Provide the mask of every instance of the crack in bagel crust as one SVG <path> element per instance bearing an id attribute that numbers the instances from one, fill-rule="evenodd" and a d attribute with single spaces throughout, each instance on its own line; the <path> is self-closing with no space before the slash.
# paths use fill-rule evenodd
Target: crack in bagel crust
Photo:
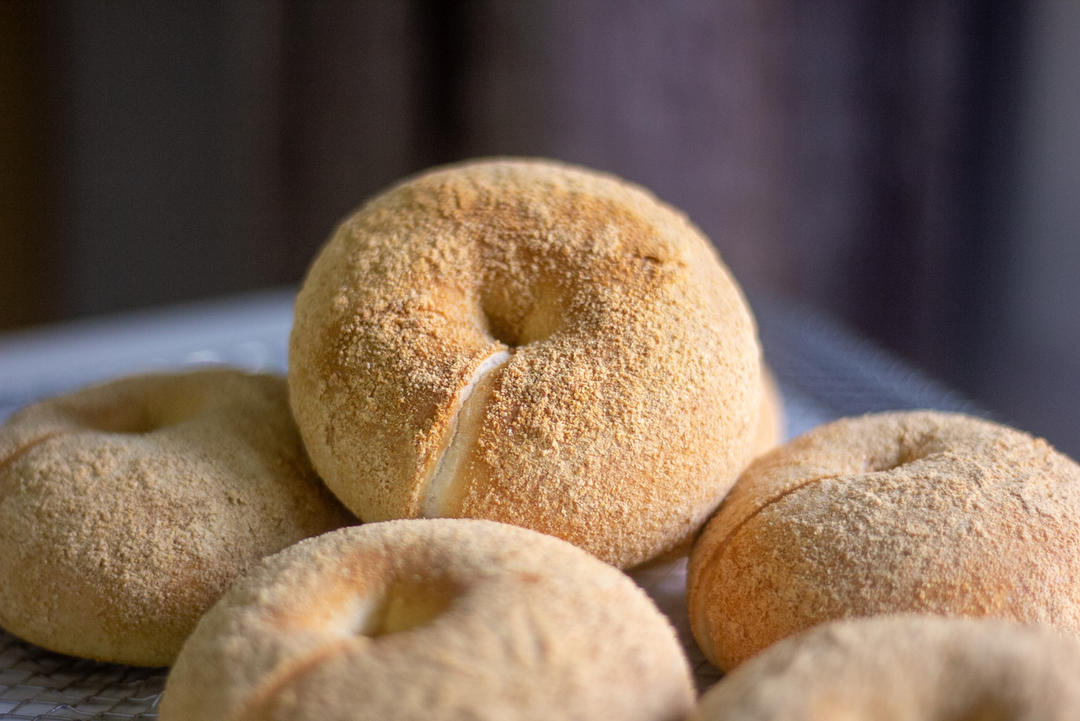
<path id="1" fill-rule="evenodd" d="M 450 500 L 456 496 L 455 492 L 460 484 L 459 472 L 464 458 L 470 448 L 466 448 L 468 435 L 474 443 L 477 433 L 463 435 L 462 420 L 466 421 L 466 433 L 473 430 L 478 410 L 476 406 L 486 400 L 488 392 L 477 392 L 481 385 L 490 382 L 494 373 L 510 360 L 512 352 L 504 348 L 490 355 L 480 363 L 468 381 L 458 393 L 454 411 L 446 436 L 447 440 L 427 479 L 422 484 L 420 503 L 420 516 L 425 517 L 439 517 L 443 515 Z"/>
<path id="2" fill-rule="evenodd" d="M 849 474 L 839 473 L 815 476 L 780 491 L 764 500 L 738 522 L 717 542 L 709 550 L 708 555 L 699 560 L 691 557 L 691 569 L 688 569 L 688 600 L 692 610 L 700 593 L 709 593 L 719 568 L 717 560 L 724 554 L 733 538 L 752 520 L 758 517 L 761 512 L 800 490 L 824 481 L 839 478 Z M 713 634 L 697 628 L 698 623 L 707 624 L 705 613 L 697 614 L 691 611 L 691 623 L 696 641 L 711 659 L 719 656 L 714 646 Z M 695 573 L 694 568 L 704 570 Z"/>
<path id="3" fill-rule="evenodd" d="M 765 510 L 783 500 L 789 496 L 806 488 L 825 481 L 848 477 L 853 477 L 878 473 L 887 473 L 900 465 L 908 463 L 912 459 L 907 459 L 893 467 L 876 470 L 868 466 L 868 470 L 861 474 L 846 472 L 816 476 L 786 488 L 769 497 L 762 501 L 732 527 L 715 545 L 707 557 L 700 562 L 701 567 L 711 569 L 706 572 L 706 576 L 700 585 L 706 588 L 711 585 L 716 565 L 716 559 L 721 557 L 737 534 L 747 525 Z"/>
<path id="4" fill-rule="evenodd" d="M 789 496 L 807 487 L 826 481 L 847 477 L 858 479 L 880 473 L 889 473 L 905 465 L 937 455 L 924 451 L 927 443 L 924 439 L 919 443 L 902 444 L 895 455 L 882 460 L 872 456 L 865 458 L 862 468 L 854 468 L 835 473 L 815 475 L 777 491 L 772 495 L 760 500 L 737 522 L 728 531 L 715 545 L 704 564 L 712 564 L 716 558 L 720 557 L 740 530 L 757 517 L 766 509 L 778 503 Z M 724 511 L 721 506 L 718 516 Z"/>
<path id="5" fill-rule="evenodd" d="M 320 664 L 324 660 L 344 651 L 353 645 L 352 639 L 344 638 L 332 641 L 321 647 L 311 651 L 300 659 L 292 659 L 290 664 L 284 664 L 256 689 L 250 695 L 233 716 L 232 721 L 265 721 L 270 715 L 279 696 L 287 690 L 290 685 Z"/>
<path id="6" fill-rule="evenodd" d="M 770 497 L 755 508 L 735 525 L 717 544 L 715 549 L 711 555 L 711 558 L 719 557 L 739 531 L 752 520 L 758 516 L 767 508 L 779 502 L 790 495 L 814 484 L 851 475 L 846 473 L 839 473 L 813 477 L 783 490 Z"/>

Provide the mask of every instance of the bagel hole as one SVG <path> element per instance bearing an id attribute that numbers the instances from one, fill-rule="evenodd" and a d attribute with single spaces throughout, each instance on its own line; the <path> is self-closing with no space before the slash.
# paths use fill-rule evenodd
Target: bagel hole
<path id="1" fill-rule="evenodd" d="M 564 323 L 558 295 L 553 292 L 545 293 L 536 292 L 526 294 L 521 297 L 511 298 L 504 293 L 500 294 L 490 293 L 483 298 L 480 308 L 487 333 L 496 340 L 510 348 L 515 348 L 544 340 L 559 330 Z"/>
<path id="2" fill-rule="evenodd" d="M 891 453 L 872 457 L 867 459 L 865 465 L 867 472 L 882 472 L 894 470 L 919 460 L 929 455 L 922 444 L 908 444 L 902 443 Z"/>
<path id="3" fill-rule="evenodd" d="M 509 348 L 515 348 L 521 345 L 520 337 L 513 326 L 499 317 L 493 315 L 485 310 L 484 313 L 484 319 L 488 335 Z"/>
<path id="4" fill-rule="evenodd" d="M 373 638 L 389 635 L 425 625 L 443 614 L 457 596 L 456 590 L 452 584 L 439 580 L 411 580 L 393 582 L 361 621 L 357 630 L 358 634 Z"/>
<path id="5" fill-rule="evenodd" d="M 989 700 L 983 700 L 946 721 L 1006 721 L 1018 717 L 1014 709 L 1010 709 L 1003 705 Z"/>
<path id="6" fill-rule="evenodd" d="M 83 414 L 83 422 L 88 426 L 101 432 L 118 434 L 141 435 L 177 425 L 197 415 L 203 406 L 203 399 L 200 394 L 159 399 L 154 403 L 129 403 L 94 409 Z"/>

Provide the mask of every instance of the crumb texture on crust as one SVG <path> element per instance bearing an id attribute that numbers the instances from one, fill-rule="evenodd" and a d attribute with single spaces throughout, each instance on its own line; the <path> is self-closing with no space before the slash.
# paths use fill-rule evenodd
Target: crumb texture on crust
<path id="1" fill-rule="evenodd" d="M 620 572 L 561 540 L 516 527 L 478 520 L 426 519 L 393 521 L 345 529 L 305 541 L 266 560 L 233 587 L 200 622 L 170 674 L 160 708 L 161 721 L 344 721 L 357 718 L 415 720 L 438 718 L 512 721 L 545 718 L 617 718 L 629 721 L 682 721 L 693 706 L 694 694 L 688 665 L 669 622 L 636 585 Z"/>
<path id="2" fill-rule="evenodd" d="M 692 631 L 707 657 L 725 671 L 777 640 L 827 620 L 852 616 L 907 612 L 999 618 L 1053 625 L 1069 633 L 1080 633 L 1080 473 L 1080 466 L 1038 438 L 994 423 L 960 415 L 925 411 L 880 414 L 840 420 L 813 430 L 751 463 L 694 546 L 688 574 L 688 601 Z"/>
<path id="3" fill-rule="evenodd" d="M 550 162 L 494 159 L 440 169 L 407 181 L 369 202 L 340 226 L 314 262 L 298 296 L 290 349 L 290 399 L 306 445 L 318 471 L 337 495 L 365 521 L 422 515 L 427 481 L 448 446 L 462 393 L 486 358 L 505 350 L 510 358 L 494 372 L 458 467 L 461 477 L 443 515 L 481 517 L 523 525 L 564 538 L 619 566 L 631 566 L 678 544 L 704 522 L 747 459 L 759 401 L 759 349 L 752 317 L 737 285 L 702 235 L 682 215 L 635 186 L 601 174 Z"/>
<path id="4" fill-rule="evenodd" d="M 0 625 L 17 636 L 58 652 L 112 662 L 149 666 L 170 664 L 198 619 L 242 569 L 299 539 L 356 521 L 321 485 L 309 464 L 289 412 L 284 378 L 225 370 L 206 370 L 181 374 L 130 377 L 41 402 L 14 414 L 0 430 Z"/>
<path id="5" fill-rule="evenodd" d="M 1080 706 L 1080 641 L 1049 629 L 995 620 L 899 615 L 828 623 L 776 644 L 728 675 L 704 694 L 690 721 L 832 721 L 840 719 L 874 719 L 878 721 L 1073 721 Z"/>

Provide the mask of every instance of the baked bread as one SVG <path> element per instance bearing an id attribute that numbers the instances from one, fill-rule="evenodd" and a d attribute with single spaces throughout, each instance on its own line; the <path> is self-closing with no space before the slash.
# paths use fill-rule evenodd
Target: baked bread
<path id="1" fill-rule="evenodd" d="M 695 532 L 718 503 L 748 459 L 759 405 L 759 356 L 754 323 L 742 294 L 708 242 L 683 216 L 637 187 L 603 174 L 544 161 L 491 160 L 446 167 L 415 177 L 373 199 L 340 226 L 316 258 L 298 295 L 290 344 L 289 398 L 314 466 L 337 496 L 366 522 L 407 517 L 477 517 L 516 524 L 561 537 L 620 567 L 633 566 L 676 546 Z"/>
<path id="2" fill-rule="evenodd" d="M 0 626 L 17 636 L 54 651 L 105 661 L 150 666 L 170 664 L 200 615 L 217 599 L 234 577 L 257 560 L 296 541 L 356 521 L 319 482 L 307 460 L 288 409 L 284 379 L 221 369 L 130 377 L 43 401 L 15 413 L 0 429 Z"/>
<path id="3" fill-rule="evenodd" d="M 747 469 L 693 548 L 688 574 L 688 600 L 691 628 L 706 657 L 726 671 L 777 640 L 830 619 L 907 612 L 998 618 L 1052 625 L 1069 634 L 1080 630 L 1080 466 L 1039 439 L 1001 425 L 962 415 L 926 411 L 890 413 L 845 419 L 819 427 L 756 460 Z"/>
<path id="4" fill-rule="evenodd" d="M 560 540 L 518 527 L 478 520 L 428 519 L 384 522 L 345 529 L 302 542 L 266 560 L 236 584 L 200 622 L 170 673 L 160 708 L 160 721 L 351 721 L 355 719 L 433 720 L 448 719 L 495 720 L 616 718 L 625 721 L 682 721 L 693 707 L 694 695 L 687 663 L 671 626 L 634 582 L 615 569 Z"/>
<path id="5" fill-rule="evenodd" d="M 833 721 L 843 719 L 874 719 L 878 721 L 953 720 L 992 721 L 1073 721 L 1080 706 L 1080 641 L 1048 629 L 986 619 L 965 619 L 923 616 L 890 616 L 827 623 L 770 647 L 720 681 L 704 695 L 690 721 Z"/>

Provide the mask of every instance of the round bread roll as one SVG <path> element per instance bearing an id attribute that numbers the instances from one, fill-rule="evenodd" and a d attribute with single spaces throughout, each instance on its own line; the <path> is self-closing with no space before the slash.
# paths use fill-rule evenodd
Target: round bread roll
<path id="1" fill-rule="evenodd" d="M 1080 628 L 1080 466 L 1037 438 L 993 423 L 961 415 L 926 412 L 900 412 L 846 419 L 819 427 L 756 460 L 747 469 L 693 548 L 688 574 L 688 603 L 692 630 L 706 657 L 727 671 L 775 641 L 829 619 L 903 612 L 992 617 L 1050 624 L 1075 634 Z"/>
<path id="2" fill-rule="evenodd" d="M 475 517 L 512 523 L 561 537 L 620 567 L 633 566 L 679 544 L 705 522 L 748 459 L 759 402 L 759 349 L 753 321 L 741 292 L 704 237 L 681 215 L 643 190 L 608 176 L 546 161 L 495 160 L 449 167 L 423 174 L 376 197 L 340 226 L 314 262 L 297 299 L 290 349 L 289 398 L 315 468 L 340 499 L 366 522 L 406 517 Z"/>
<path id="3" fill-rule="evenodd" d="M 304 541 L 266 560 L 231 588 L 199 623 L 170 673 L 160 708 L 160 721 L 350 721 L 361 718 L 428 721 L 442 719 L 498 720 L 615 718 L 624 721 L 682 721 L 693 707 L 694 695 L 688 666 L 671 626 L 642 591 L 620 572 L 561 540 L 516 527 L 478 520 L 444 519 L 390 521 L 346 529 Z"/>
<path id="4" fill-rule="evenodd" d="M 320 484 L 306 458 L 288 408 L 284 379 L 220 369 L 180 374 L 131 377 L 50 399 L 16 412 L 0 429 L 0 626 L 19 637 L 55 651 L 105 661 L 137 665 L 169 665 L 199 618 L 235 577 L 255 561 L 305 537 L 356 522 Z"/>
<path id="5" fill-rule="evenodd" d="M 999 621 L 917 616 L 893 616 L 828 623 L 772 646 L 724 678 L 704 695 L 690 721 L 837 721 L 843 719 L 873 719 L 883 721 L 1073 721 L 1080 706 L 1080 642 L 1047 629 Z"/>

